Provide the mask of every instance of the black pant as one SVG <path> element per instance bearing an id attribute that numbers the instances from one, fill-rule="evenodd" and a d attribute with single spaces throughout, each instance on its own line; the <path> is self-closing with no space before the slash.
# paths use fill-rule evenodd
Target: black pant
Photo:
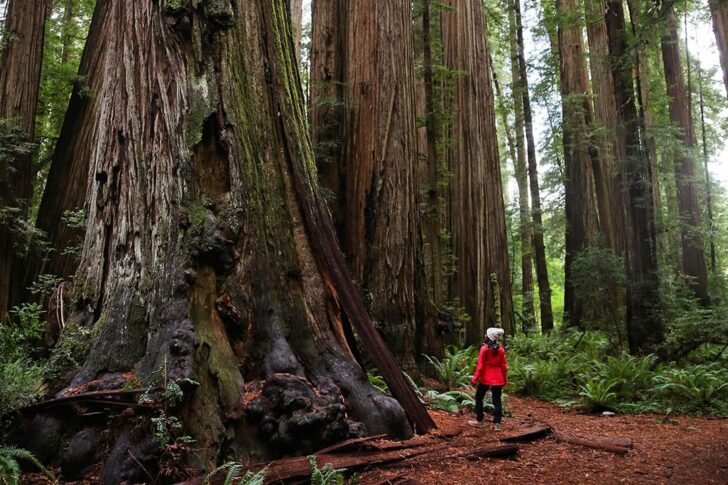
<path id="1" fill-rule="evenodd" d="M 478 422 L 483 421 L 484 417 L 483 404 L 483 399 L 489 387 L 491 389 L 493 406 L 494 406 L 494 414 L 493 423 L 500 423 L 502 416 L 502 392 L 503 386 L 490 386 L 482 384 L 478 384 L 475 396 L 475 402 L 476 418 Z"/>

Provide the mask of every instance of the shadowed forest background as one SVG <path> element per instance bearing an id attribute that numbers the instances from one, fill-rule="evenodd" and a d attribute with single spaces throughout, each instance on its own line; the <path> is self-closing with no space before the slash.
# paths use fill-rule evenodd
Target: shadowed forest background
<path id="1" fill-rule="evenodd" d="M 20 483 L 20 465 L 68 480 L 171 483 L 210 472 L 245 471 L 248 464 L 315 452 L 343 440 L 379 434 L 403 440 L 436 427 L 427 409 L 466 413 L 474 404 L 469 384 L 486 328 L 505 328 L 510 374 L 506 393 L 530 396 L 582 411 L 722 416 L 728 414 L 728 160 L 728 3 L 724 0 L 418 0 L 411 2 L 360 0 L 0 0 L 0 427 L 0 483 Z"/>

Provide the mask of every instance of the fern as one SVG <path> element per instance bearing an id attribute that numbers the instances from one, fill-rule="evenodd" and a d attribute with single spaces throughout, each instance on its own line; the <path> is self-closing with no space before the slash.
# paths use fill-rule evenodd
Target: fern
<path id="1" fill-rule="evenodd" d="M 21 468 L 18 460 L 23 460 L 29 462 L 41 470 L 51 480 L 55 481 L 55 477 L 48 469 L 47 470 L 31 451 L 24 449 L 6 445 L 0 445 L 0 485 L 20 485 L 20 480 Z"/>
<path id="2" fill-rule="evenodd" d="M 346 482 L 344 473 L 347 469 L 335 469 L 329 462 L 319 469 L 318 467 L 315 455 L 308 456 L 308 458 L 311 469 L 311 485 L 344 485 Z"/>
<path id="3" fill-rule="evenodd" d="M 267 472 L 267 466 L 257 472 L 247 471 L 239 479 L 237 476 L 244 466 L 240 462 L 231 461 L 219 466 L 207 474 L 203 482 L 203 485 L 209 484 L 211 479 L 220 472 L 227 471 L 223 485 L 233 485 L 236 478 L 238 478 L 237 485 L 263 485 L 265 481 L 265 476 Z"/>

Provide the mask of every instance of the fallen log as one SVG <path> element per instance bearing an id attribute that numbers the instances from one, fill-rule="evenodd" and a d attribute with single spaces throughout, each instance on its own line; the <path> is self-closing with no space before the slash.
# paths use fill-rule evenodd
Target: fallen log
<path id="1" fill-rule="evenodd" d="M 135 389 L 121 389 L 90 391 L 33 403 L 7 412 L 6 414 L 10 414 L 15 412 L 20 413 L 39 410 L 44 408 L 76 403 L 83 402 L 92 404 L 149 407 L 149 405 L 141 404 L 135 399 L 128 398 L 148 392 L 153 392 L 162 391 L 162 388 L 137 388 Z"/>
<path id="2" fill-rule="evenodd" d="M 469 460 L 473 460 L 481 458 L 501 458 L 512 457 L 517 453 L 519 449 L 518 445 L 512 444 L 502 445 L 490 448 L 484 448 L 469 452 L 465 452 L 455 455 L 455 457 L 460 457 Z"/>
<path id="3" fill-rule="evenodd" d="M 499 438 L 503 442 L 527 442 L 543 438 L 553 431 L 549 425 L 536 425 L 525 429 L 515 434 Z"/>
<path id="4" fill-rule="evenodd" d="M 577 436 L 564 435 L 559 433 L 553 433 L 557 441 L 580 446 L 612 452 L 623 455 L 627 453 L 631 447 L 631 439 L 629 447 L 618 444 L 605 438 L 588 438 Z"/>
<path id="5" fill-rule="evenodd" d="M 358 445 L 377 439 L 386 438 L 387 434 L 379 434 L 365 437 L 349 439 L 332 445 L 327 447 L 320 450 L 315 453 L 317 455 L 329 454 L 335 451 L 341 451 L 347 449 L 352 448 Z"/>

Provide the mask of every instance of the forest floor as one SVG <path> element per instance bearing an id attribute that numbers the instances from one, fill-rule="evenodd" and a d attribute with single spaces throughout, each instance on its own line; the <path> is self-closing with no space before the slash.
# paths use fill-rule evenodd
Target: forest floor
<path id="1" fill-rule="evenodd" d="M 507 410 L 509 415 L 504 418 L 501 431 L 494 432 L 489 422 L 485 428 L 473 428 L 466 423 L 473 415 L 430 410 L 439 428 L 424 437 L 418 437 L 408 442 L 372 441 L 371 446 L 381 449 L 401 450 L 389 453 L 414 453 L 404 460 L 362 468 L 358 467 L 354 483 L 358 485 L 477 484 L 608 484 L 621 483 L 728 484 L 728 419 L 654 415 L 650 414 L 606 416 L 580 413 L 576 410 L 530 398 L 508 396 Z M 512 458 L 477 458 L 461 456 L 501 444 L 500 439 L 517 434 L 535 425 L 549 425 L 554 432 L 529 442 L 518 442 L 518 452 Z M 632 440 L 632 447 L 624 454 L 557 441 L 555 434 Z M 46 484 L 51 482 L 38 474 L 28 474 L 21 483 Z M 74 483 L 85 485 L 95 483 L 92 479 Z M 266 484 L 272 482 L 275 477 L 267 476 Z M 295 483 L 308 483 L 306 479 Z"/>
<path id="2" fill-rule="evenodd" d="M 448 442 L 452 455 L 433 460 L 426 454 L 358 474 L 357 484 L 364 485 L 398 483 L 412 485 L 417 484 L 558 484 L 562 483 L 597 484 L 629 483 L 728 484 L 728 419 L 718 419 L 677 416 L 667 419 L 662 415 L 643 414 L 606 416 L 582 414 L 577 411 L 534 399 L 508 396 L 508 406 L 511 416 L 504 418 L 501 432 L 494 432 L 489 425 L 484 429 L 469 427 L 466 422 L 474 416 L 430 411 L 439 427 L 433 434 L 455 435 Z M 511 459 L 485 458 L 474 461 L 463 458 L 451 458 L 457 452 L 498 444 L 499 437 L 511 435 L 534 424 L 549 424 L 557 433 L 632 439 L 633 447 L 625 455 L 559 442 L 552 435 L 526 443 L 519 443 L 518 453 Z"/>

